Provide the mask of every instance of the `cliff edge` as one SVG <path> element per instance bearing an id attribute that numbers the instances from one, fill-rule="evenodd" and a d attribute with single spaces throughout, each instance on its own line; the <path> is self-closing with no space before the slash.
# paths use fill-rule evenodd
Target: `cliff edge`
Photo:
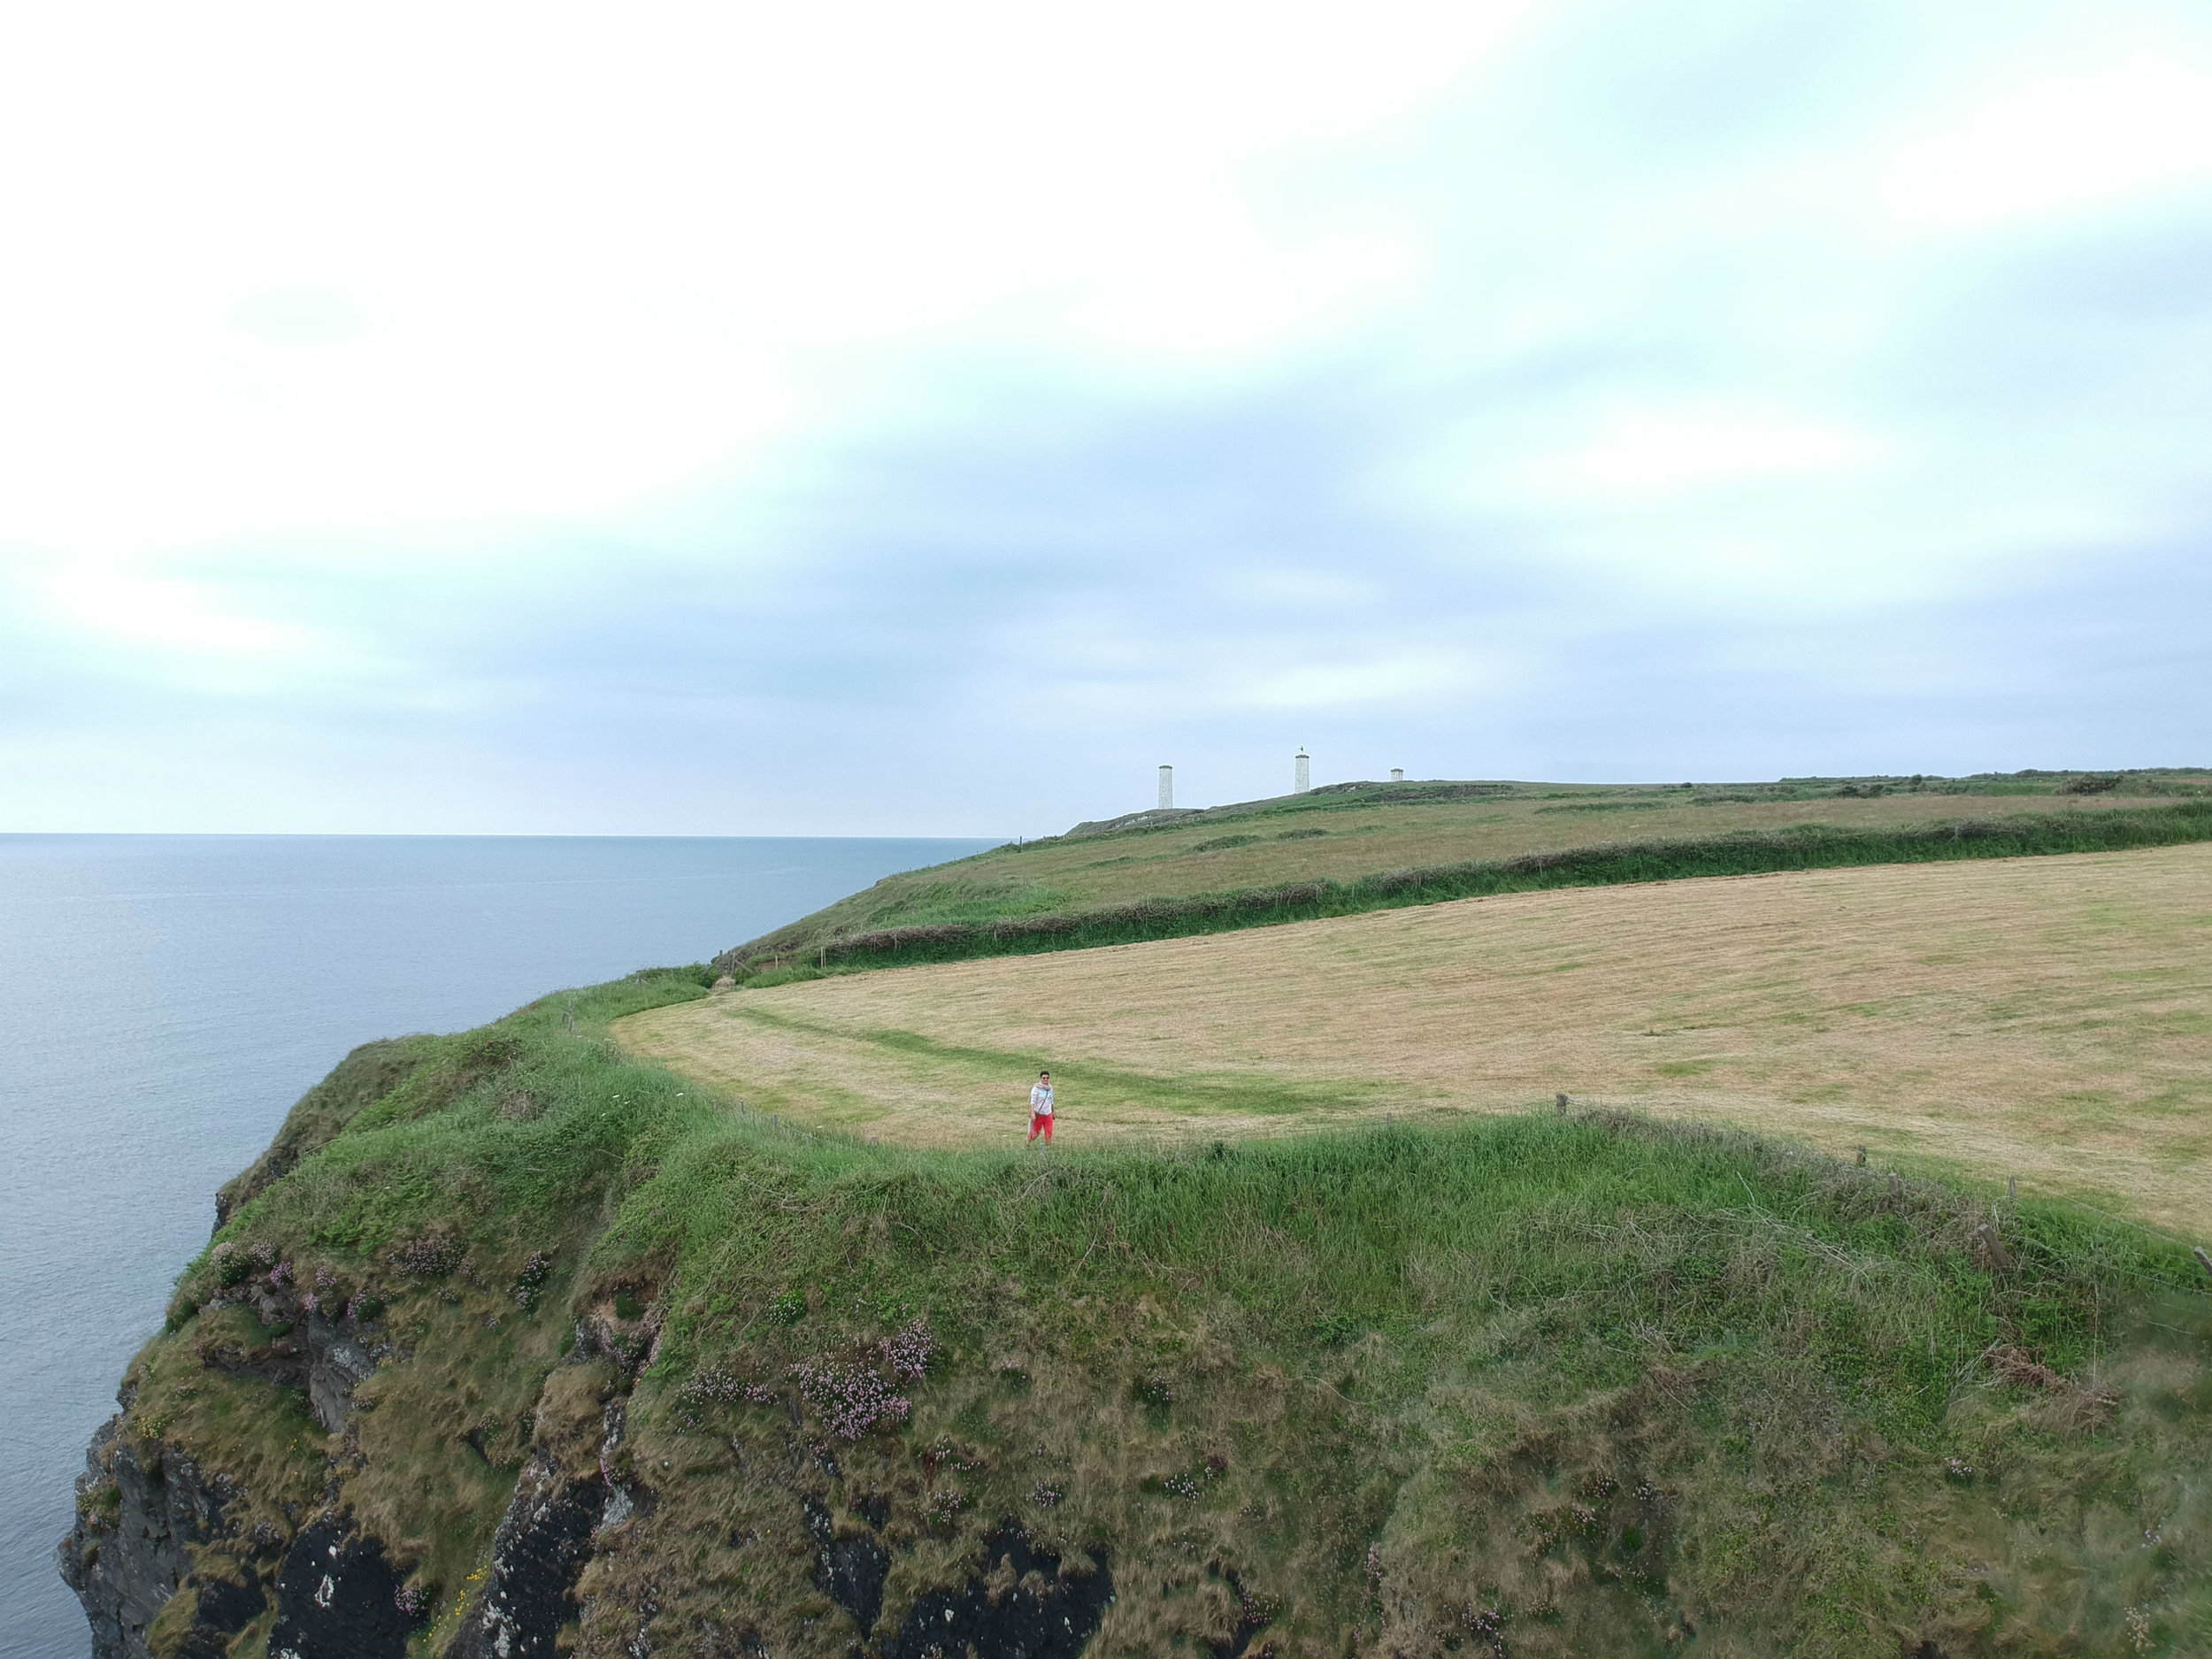
<path id="1" fill-rule="evenodd" d="M 2212 1617 L 2212 1302 L 2187 1248 L 2084 1213 L 1988 1197 L 1721 1132 L 1568 1109 L 1234 1144 L 1222 1140 L 1048 1156 L 899 1150 L 777 1121 L 626 1055 L 606 1034 L 620 1015 L 709 994 L 688 969 L 547 998 L 476 1033 L 370 1046 L 311 1093 L 227 1205 L 91 1448 L 60 1567 L 86 1605 L 99 1659 L 769 1655 L 1420 1655 L 2015 1654 L 2187 1650 Z"/>

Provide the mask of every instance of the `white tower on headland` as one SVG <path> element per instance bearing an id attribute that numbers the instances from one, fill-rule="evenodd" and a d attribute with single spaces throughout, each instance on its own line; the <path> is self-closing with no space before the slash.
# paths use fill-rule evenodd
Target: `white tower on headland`
<path id="1" fill-rule="evenodd" d="M 1158 767 L 1158 807 L 1162 809 L 1172 808 L 1173 803 L 1172 781 L 1172 766 L 1168 764 L 1163 764 Z"/>
<path id="2" fill-rule="evenodd" d="M 1302 746 L 1294 758 L 1294 793 L 1306 793 L 1310 791 L 1310 758 Z"/>
<path id="3" fill-rule="evenodd" d="M 1402 783 L 1404 780 L 1403 768 L 1391 768 L 1390 772 L 1390 780 L 1394 783 Z"/>

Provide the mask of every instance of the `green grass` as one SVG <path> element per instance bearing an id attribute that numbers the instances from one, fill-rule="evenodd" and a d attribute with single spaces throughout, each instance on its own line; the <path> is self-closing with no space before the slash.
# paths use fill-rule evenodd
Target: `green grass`
<path id="1" fill-rule="evenodd" d="M 1041 914 L 1026 910 L 988 920 L 974 914 L 849 932 L 811 934 L 811 959 L 782 933 L 716 958 L 717 968 L 749 974 L 752 984 L 784 983 L 818 972 L 1088 948 L 1210 933 L 1502 893 L 1870 864 L 2036 856 L 2154 847 L 2212 839 L 2212 801 L 2193 799 L 2151 806 L 1870 828 L 1811 824 L 1775 830 L 1572 847 L 1512 858 L 1394 871 L 1342 879 L 1326 878 Z"/>
<path id="2" fill-rule="evenodd" d="M 793 1280 L 835 1286 L 834 1306 L 930 1312 L 949 1329 L 982 1329 L 995 1286 L 1010 1273 L 1045 1301 L 1087 1293 L 1127 1298 L 1177 1283 L 1223 1299 L 1252 1322 L 1259 1357 L 1310 1361 L 1314 1347 L 1356 1328 L 1417 1343 L 1445 1306 L 1478 1319 L 1525 1310 L 1525 1346 L 1549 1356 L 1556 1384 L 1575 1388 L 1622 1385 L 1638 1374 L 1640 1343 L 1686 1353 L 1763 1344 L 1793 1307 L 1824 1309 L 1818 1368 L 1866 1394 L 1866 1408 L 1893 1430 L 1924 1430 L 1941 1421 L 1954 1374 L 1994 1340 L 2033 1343 L 2062 1370 L 2092 1363 L 2099 1298 L 2195 1284 L 2195 1267 L 2179 1249 L 2060 1210 L 2024 1210 L 2012 1218 L 2008 1247 L 2033 1265 L 2009 1282 L 1974 1267 L 1962 1243 L 1974 1214 L 1955 1194 L 1918 1184 L 1893 1199 L 1885 1179 L 1732 1136 L 1664 1128 L 1632 1119 L 1532 1118 L 1444 1130 L 1404 1128 L 1170 1154 L 1112 1152 L 1062 1159 L 1045 1179 L 1032 1156 L 889 1154 L 825 1143 L 795 1158 L 741 1122 L 685 1143 L 625 1208 L 596 1252 L 606 1267 L 663 1257 L 747 1314 Z M 852 1263 L 839 1225 L 792 1227 L 769 1194 L 826 1219 L 883 1217 L 895 1242 L 875 1261 Z M 677 1321 L 666 1366 L 726 1355 L 710 1317 Z M 1732 1271 L 1747 1247 L 1759 1258 L 1757 1272 Z"/>
<path id="3" fill-rule="evenodd" d="M 1307 1083 L 1262 1073 L 1217 1070 L 1203 1075 L 1159 1075 L 1094 1060 L 1060 1064 L 1059 1086 L 1094 1098 L 1110 1097 L 1125 1110 L 1195 1117 L 1222 1114 L 1296 1115 L 1309 1110 L 1386 1102 L 1394 1093 L 1389 1084 Z M 754 1002 L 733 1010 L 736 1018 L 780 1033 L 858 1043 L 902 1056 L 907 1075 L 956 1091 L 982 1094 L 1007 1077 L 1027 1077 L 1033 1054 L 945 1041 L 908 1030 L 832 1027 Z M 793 1104 L 803 1111 L 810 1102 L 777 1095 L 770 1085 L 756 1099 Z M 820 1087 L 830 1080 L 815 1074 L 808 1081 Z"/>
<path id="4" fill-rule="evenodd" d="M 1939 1640 L 1949 1653 L 2118 1653 L 2134 1609 L 2165 1654 L 2212 1640 L 2212 1305 L 2185 1251 L 2130 1226 L 2059 1205 L 1998 1206 L 1990 1254 L 1991 1195 L 1856 1168 L 1751 1138 L 1606 1116 L 1555 1116 L 1073 1156 L 910 1152 L 792 1130 L 620 1054 L 605 1035 L 614 1017 L 699 995 L 704 972 L 686 970 L 543 1000 L 477 1033 L 408 1041 L 407 1063 L 303 1101 L 292 1167 L 242 1205 L 221 1236 L 382 1298 L 399 1354 L 376 1378 L 355 1449 L 303 1428 L 296 1398 L 208 1368 L 211 1343 L 245 1341 L 211 1254 L 184 1274 L 166 1333 L 134 1363 L 135 1431 L 282 1494 L 328 1489 L 451 1608 L 484 1555 L 541 1395 L 580 1317 L 650 1362 L 633 1382 L 622 1466 L 655 1502 L 590 1569 L 582 1651 L 615 1651 L 649 1621 L 656 1653 L 704 1651 L 738 1609 L 774 1653 L 841 1653 L 856 1632 L 814 1586 L 801 1493 L 841 1513 L 879 1501 L 894 1555 L 884 1628 L 918 1591 L 955 1577 L 1002 1515 L 1067 1551 L 1110 1558 L 1118 1595 L 1095 1653 L 1204 1651 L 1256 1605 L 1279 1652 L 1427 1651 L 1500 1624 L 1515 1655 L 1663 1652 L 1691 1623 L 1704 1652 L 1856 1655 Z M 905 1425 L 838 1440 L 794 1385 L 792 1366 L 879 1366 L 878 1342 L 918 1319 L 936 1348 Z M 396 1271 L 393 1253 L 426 1237 L 450 1242 L 450 1271 L 426 1279 Z M 687 1386 L 719 1372 L 764 1389 L 774 1404 L 710 1403 Z M 519 1310 L 512 1288 L 534 1249 L 557 1262 L 535 1309 Z M 1987 1356 L 2018 1348 L 2064 1380 L 2022 1384 Z"/>

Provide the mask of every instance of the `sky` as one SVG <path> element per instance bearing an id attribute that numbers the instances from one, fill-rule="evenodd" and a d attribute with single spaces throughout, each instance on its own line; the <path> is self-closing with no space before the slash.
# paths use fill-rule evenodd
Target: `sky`
<path id="1" fill-rule="evenodd" d="M 2212 6 L 1882 3 L 851 5 L 13 7 L 0 39 L 0 830 L 1033 835 L 1148 804 L 1164 761 L 1186 805 L 1284 793 L 1302 744 L 1319 783 L 1386 776 L 1672 781 L 2212 762 Z"/>

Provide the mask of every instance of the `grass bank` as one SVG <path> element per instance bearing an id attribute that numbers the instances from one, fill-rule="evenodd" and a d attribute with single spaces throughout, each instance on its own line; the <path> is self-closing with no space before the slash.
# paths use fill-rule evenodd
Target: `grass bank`
<path id="1" fill-rule="evenodd" d="M 575 1652 L 891 1654 L 938 1599 L 989 1582 L 1009 1527 L 1071 1571 L 1112 1578 L 1092 1653 L 1659 1655 L 1692 1638 L 1716 1655 L 2192 1653 L 2212 1635 L 2212 1305 L 2187 1251 L 2059 1203 L 2003 1203 L 1755 1139 L 1600 1112 L 1041 1157 L 916 1150 L 797 1131 L 620 1050 L 611 1020 L 703 995 L 704 974 L 671 972 L 542 1001 L 479 1032 L 372 1050 L 303 1104 L 281 1168 L 237 1200 L 216 1245 L 182 1277 L 167 1329 L 133 1364 L 127 1435 L 239 1476 L 234 1526 L 195 1555 L 207 1579 L 267 1573 L 259 1528 L 280 1541 L 321 1509 L 370 1528 L 428 1609 L 408 1651 L 440 1652 L 483 1582 L 492 1532 L 530 1441 L 557 1417 L 626 1424 L 596 1454 L 637 1503 L 591 1543 Z M 386 1355 L 346 1432 L 326 1435 L 254 1364 L 280 1342 L 236 1297 L 262 1280 L 307 1286 Z M 874 1600 L 850 1596 L 833 1562 L 875 1563 Z"/>
<path id="2" fill-rule="evenodd" d="M 2011 857 L 2154 847 L 2212 839 L 2212 800 L 2185 799 L 2145 806 L 2059 810 L 1873 827 L 1812 823 L 1776 829 L 1568 846 L 1507 858 L 1396 870 L 1345 879 L 1323 878 L 1032 914 L 1019 912 L 1041 901 L 1031 887 L 999 895 L 1015 913 L 841 932 L 835 927 L 782 934 L 726 953 L 713 965 L 758 984 L 781 983 L 822 972 L 1066 950 L 1167 939 L 1513 892 L 1886 864 Z M 971 902 L 987 910 L 994 898 L 981 892 Z"/>

